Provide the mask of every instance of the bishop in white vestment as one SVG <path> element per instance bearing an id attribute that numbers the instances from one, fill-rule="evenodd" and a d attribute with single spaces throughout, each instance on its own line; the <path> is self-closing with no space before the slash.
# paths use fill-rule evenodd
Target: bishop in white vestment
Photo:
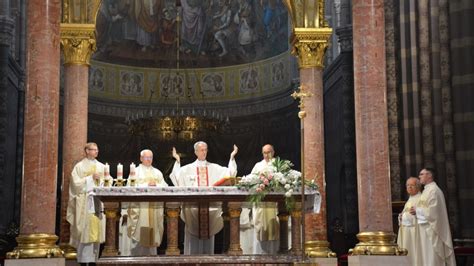
<path id="1" fill-rule="evenodd" d="M 80 263 L 95 263 L 98 258 L 100 243 L 105 242 L 105 218 L 102 212 L 103 208 L 102 204 L 93 198 L 93 187 L 103 184 L 104 174 L 104 165 L 96 160 L 98 153 L 98 146 L 94 143 L 87 143 L 85 146 L 86 157 L 75 165 L 71 174 L 69 189 L 69 199 L 67 209 L 67 220 L 70 224 L 70 245 L 77 249 L 77 261 Z"/>
<path id="2" fill-rule="evenodd" d="M 157 247 L 161 245 L 164 228 L 163 225 L 163 203 L 153 202 L 130 202 L 123 205 L 127 207 L 122 209 L 122 214 L 127 216 L 126 221 L 121 228 L 121 245 L 120 254 L 126 256 L 138 256 L 157 255 Z M 153 154 L 151 150 L 143 150 L 140 154 L 140 159 L 142 163 L 136 169 L 135 182 L 137 187 L 160 186 L 168 186 L 164 180 L 162 172 L 151 165 L 153 160 Z M 130 176 L 127 184 L 130 185 Z"/>
<path id="3" fill-rule="evenodd" d="M 279 247 L 279 231 L 278 210 L 277 203 L 273 202 L 262 202 L 253 208 L 253 220 L 255 233 L 253 239 L 253 254 L 277 254 Z M 271 167 L 274 160 L 274 150 L 273 145 L 267 144 L 262 147 L 263 160 L 255 164 L 251 172 L 252 173 L 258 173 L 266 169 Z"/>
<path id="4" fill-rule="evenodd" d="M 202 217 L 199 212 L 199 208 L 194 204 L 183 204 L 181 214 L 181 218 L 185 223 L 184 255 L 197 254 L 214 254 L 214 237 L 223 227 L 222 210 L 220 204 L 210 202 L 209 205 L 208 217 Z M 205 186 L 211 186 L 217 181 L 224 177 L 235 177 L 237 173 L 237 166 L 234 158 L 238 151 L 238 147 L 234 145 L 234 149 L 230 156 L 228 167 L 225 167 L 212 163 L 206 161 L 207 153 L 207 144 L 201 141 L 194 144 L 194 150 L 198 160 L 183 167 L 180 166 L 180 158 L 173 147 L 173 156 L 176 160 L 173 170 L 170 177 L 175 186 L 190 186 L 194 187 Z M 204 222 L 208 228 L 201 228 Z M 200 222 L 200 219 L 208 219 L 208 221 Z"/>
<path id="5" fill-rule="evenodd" d="M 452 241 L 444 194 L 434 181 L 434 170 L 430 168 L 425 168 L 419 173 L 420 182 L 425 185 L 417 206 L 410 209 L 411 213 L 416 215 L 419 227 L 419 238 L 420 252 L 416 255 L 422 260 L 418 265 L 442 266 L 447 265 L 456 265 L 455 256 Z"/>
<path id="6" fill-rule="evenodd" d="M 405 204 L 404 208 L 402 212 L 399 216 L 399 229 L 398 234 L 397 243 L 399 247 L 404 248 L 408 250 L 408 257 L 411 262 L 412 266 L 423 266 L 417 263 L 417 254 L 419 253 L 418 238 L 418 230 L 419 230 L 417 222 L 416 215 L 411 214 L 410 211 L 411 207 L 415 207 L 418 203 L 421 194 L 420 190 L 421 188 L 421 184 L 418 178 L 414 177 L 410 177 L 406 182 L 406 189 L 409 195 L 410 195 L 408 200 Z"/>

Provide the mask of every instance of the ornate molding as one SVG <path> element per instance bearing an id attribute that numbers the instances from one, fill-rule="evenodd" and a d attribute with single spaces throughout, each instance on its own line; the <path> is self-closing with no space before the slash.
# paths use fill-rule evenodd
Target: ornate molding
<path id="1" fill-rule="evenodd" d="M 61 19 L 62 23 L 78 23 L 91 24 L 95 24 L 99 8 L 101 4 L 102 0 L 91 0 L 87 1 L 79 0 L 62 0 L 62 17 Z"/>
<path id="2" fill-rule="evenodd" d="M 64 64 L 67 65 L 73 64 L 78 65 L 89 65 L 92 53 L 96 50 L 95 24 L 65 24 L 61 23 L 61 45 L 64 56 Z"/>
<path id="3" fill-rule="evenodd" d="M 285 0 L 284 2 L 287 7 L 293 23 L 293 26 L 295 29 L 299 27 L 304 28 L 328 28 L 328 23 L 323 16 L 325 16 L 324 12 L 325 0 Z"/>
<path id="4" fill-rule="evenodd" d="M 8 16 L 2 16 L 4 15 L 0 16 L 0 45 L 10 46 L 12 42 L 13 35 L 14 29 L 15 23 L 14 25 L 14 20 Z"/>
<path id="5" fill-rule="evenodd" d="M 299 68 L 313 68 L 311 67 L 323 68 L 324 54 L 328 45 L 329 39 L 332 33 L 332 28 L 296 28 L 294 33 L 292 54 L 298 57 L 299 63 Z"/>

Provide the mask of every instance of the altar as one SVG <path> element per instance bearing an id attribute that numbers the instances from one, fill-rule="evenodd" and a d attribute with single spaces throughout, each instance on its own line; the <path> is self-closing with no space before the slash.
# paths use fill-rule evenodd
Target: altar
<path id="1" fill-rule="evenodd" d="M 267 194 L 263 201 L 278 202 L 278 215 L 280 223 L 280 249 L 277 255 L 242 255 L 242 250 L 240 246 L 240 221 L 241 207 L 251 207 L 251 203 L 246 202 L 250 192 L 234 187 L 99 187 L 94 189 L 95 196 L 103 202 L 106 219 L 106 237 L 105 246 L 98 263 L 108 265 L 128 264 L 132 261 L 144 264 L 150 263 L 157 264 L 190 263 L 194 262 L 213 263 L 217 259 L 222 263 L 250 263 L 254 262 L 265 263 L 284 263 L 301 261 L 302 250 L 301 239 L 302 229 L 301 222 L 303 210 L 312 211 L 316 202 L 320 201 L 320 195 L 318 191 L 310 189 L 305 189 L 305 204 L 303 209 L 301 202 L 301 193 L 297 191 L 293 194 L 297 202 L 292 210 L 288 211 L 285 206 L 284 193 L 271 192 Z M 163 202 L 165 210 L 167 243 L 165 255 L 150 257 L 126 257 L 118 255 L 118 230 L 117 226 L 120 215 L 120 202 Z M 225 254 L 194 256 L 181 255 L 181 251 L 178 247 L 178 222 L 181 204 L 193 202 L 197 205 L 204 203 L 218 203 L 222 204 L 224 228 L 228 233 L 228 243 L 225 243 Z M 288 244 L 288 220 L 290 216 L 292 223 L 291 232 L 291 249 Z"/>

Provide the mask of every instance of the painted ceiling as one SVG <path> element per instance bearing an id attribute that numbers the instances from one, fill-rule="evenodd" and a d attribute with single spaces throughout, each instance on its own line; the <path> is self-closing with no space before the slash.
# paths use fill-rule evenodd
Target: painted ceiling
<path id="1" fill-rule="evenodd" d="M 96 61 L 113 64 L 152 68 L 210 68 L 251 63 L 273 57 L 288 51 L 288 12 L 281 0 L 121 0 L 103 0 L 97 18 L 97 50 L 92 58 Z"/>

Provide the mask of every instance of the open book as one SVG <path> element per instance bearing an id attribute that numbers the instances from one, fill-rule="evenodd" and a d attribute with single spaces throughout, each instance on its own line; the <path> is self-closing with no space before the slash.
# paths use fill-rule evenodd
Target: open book
<path id="1" fill-rule="evenodd" d="M 224 177 L 215 182 L 212 186 L 235 186 L 237 182 L 237 178 L 235 177 Z"/>

